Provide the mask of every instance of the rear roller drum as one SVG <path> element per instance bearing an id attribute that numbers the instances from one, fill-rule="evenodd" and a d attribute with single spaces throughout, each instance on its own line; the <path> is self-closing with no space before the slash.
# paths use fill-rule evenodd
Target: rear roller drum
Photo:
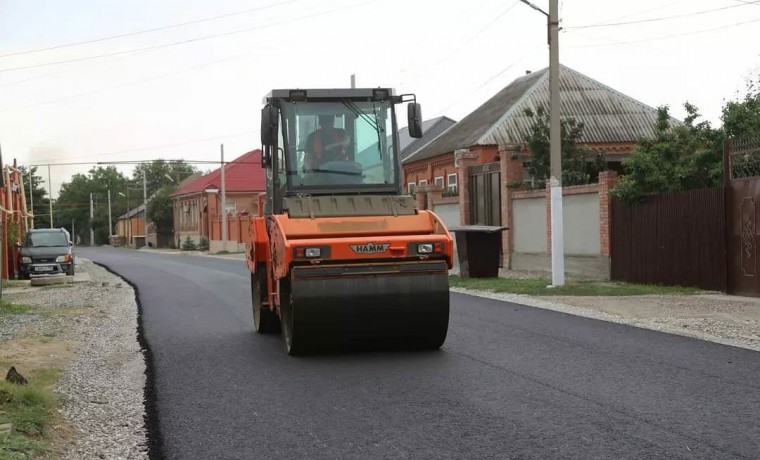
<path id="1" fill-rule="evenodd" d="M 251 273 L 251 280 L 252 307 L 255 331 L 259 333 L 264 334 L 277 332 L 279 328 L 278 319 L 276 313 L 268 308 L 268 301 L 266 271 L 263 266 L 258 268 L 257 273 Z"/>

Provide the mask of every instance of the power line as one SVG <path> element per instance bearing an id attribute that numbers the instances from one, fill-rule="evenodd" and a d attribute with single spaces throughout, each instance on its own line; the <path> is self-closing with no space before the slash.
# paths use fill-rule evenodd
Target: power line
<path id="1" fill-rule="evenodd" d="M 0 69 L 0 73 L 65 64 L 90 60 L 130 54 L 137 54 L 149 51 L 191 43 L 253 31 L 316 17 L 321 16 L 335 12 L 356 8 L 379 0 L 370 0 L 365 2 L 345 7 L 337 8 L 320 12 L 305 16 L 255 26 L 222 33 L 207 35 L 183 40 L 127 50 L 119 51 L 63 60 L 46 62 L 31 65 Z"/>
<path id="2" fill-rule="evenodd" d="M 91 154 L 73 157 L 68 157 L 68 159 L 76 159 L 100 157 L 121 154 L 160 149 L 180 146 L 212 141 L 224 138 L 229 138 L 259 132 L 256 130 L 249 130 L 240 132 L 221 135 L 205 138 L 158 145 L 121 150 L 102 153 Z M 55 161 L 55 159 L 43 159 L 41 160 L 35 160 L 38 162 Z M 179 161 L 177 160 L 165 160 L 168 161 Z M 84 163 L 88 165 L 92 163 Z"/>
<path id="3" fill-rule="evenodd" d="M 274 7 L 297 2 L 302 0 L 288 0 L 273 4 L 266 5 L 239 11 L 189 21 L 155 28 L 142 30 L 133 32 L 76 42 L 17 52 L 0 55 L 0 58 L 22 55 L 41 52 L 55 50 L 63 48 L 88 44 L 128 37 L 186 26 L 220 19 L 267 9 Z"/>
<path id="4" fill-rule="evenodd" d="M 514 61 L 498 72 L 481 83 L 478 87 L 467 92 L 467 95 L 457 99 L 440 110 L 436 116 L 440 116 L 444 114 L 445 111 L 454 106 L 457 105 L 469 95 L 478 91 L 494 80 L 499 77 L 518 64 L 525 60 L 528 56 L 532 55 L 535 50 L 545 45 L 541 44 L 536 45 L 516 61 Z"/>
<path id="5" fill-rule="evenodd" d="M 465 41 L 460 44 L 455 50 L 449 52 L 443 56 L 437 61 L 428 67 L 424 72 L 429 72 L 434 69 L 457 53 L 466 45 L 471 42 L 492 26 L 494 24 L 502 17 L 518 4 L 520 0 L 515 0 L 515 2 L 500 13 L 492 20 L 484 26 L 478 29 L 478 31 Z M 400 81 L 402 86 L 408 79 L 410 77 L 416 76 L 421 72 L 416 71 L 405 77 Z M 399 73 L 404 74 L 406 68 Z"/>
<path id="6" fill-rule="evenodd" d="M 760 22 L 760 18 L 756 18 L 748 21 L 739 22 L 716 27 L 688 32 L 682 33 L 649 38 L 647 39 L 638 40 L 623 42 L 615 42 L 616 45 L 628 45 L 663 40 L 680 37 L 700 34 L 739 26 L 753 23 Z M 597 44 L 574 46 L 568 46 L 568 48 L 586 48 L 610 46 L 612 43 L 608 44 Z"/>
<path id="7" fill-rule="evenodd" d="M 717 11 L 735 8 L 758 3 L 755 1 L 753 2 L 727 6 L 694 12 L 676 15 L 645 19 L 633 21 L 621 22 L 600 23 L 576 26 L 568 26 L 567 29 L 579 29 L 616 26 L 630 25 L 653 22 L 675 19 L 699 15 Z"/>
<path id="8" fill-rule="evenodd" d="M 229 57 L 208 61 L 204 63 L 168 72 L 163 74 L 130 81 L 90 91 L 70 95 L 43 101 L 39 101 L 19 106 L 3 108 L 0 108 L 0 112 L 19 110 L 39 105 L 45 105 L 109 91 L 152 81 L 158 80 L 179 74 L 227 61 L 234 60 L 250 55 L 261 49 L 257 48 L 256 50 Z"/>

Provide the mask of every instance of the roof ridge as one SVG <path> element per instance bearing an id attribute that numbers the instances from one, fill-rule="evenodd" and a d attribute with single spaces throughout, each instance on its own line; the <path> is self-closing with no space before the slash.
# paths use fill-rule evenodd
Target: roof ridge
<path id="1" fill-rule="evenodd" d="M 534 84 L 527 88 L 520 98 L 514 102 L 498 120 L 494 123 L 491 126 L 482 136 L 477 139 L 477 145 L 494 132 L 505 120 L 513 114 L 517 107 L 519 107 L 543 82 L 547 80 L 549 76 L 548 67 L 532 73 L 537 73 L 542 72 L 543 74 L 538 78 Z M 509 87 L 514 83 L 516 83 L 518 79 L 508 85 Z M 531 74 L 528 74 L 520 78 L 528 77 Z"/>

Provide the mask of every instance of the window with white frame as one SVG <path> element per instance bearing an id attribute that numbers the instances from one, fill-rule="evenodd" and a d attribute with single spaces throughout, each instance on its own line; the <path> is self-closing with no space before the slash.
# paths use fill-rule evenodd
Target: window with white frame
<path id="1" fill-rule="evenodd" d="M 408 184 L 408 193 L 414 193 L 416 187 L 416 183 L 415 182 L 411 182 L 409 183 Z"/>
<path id="2" fill-rule="evenodd" d="M 447 179 L 447 189 L 453 192 L 457 191 L 457 175 L 458 174 L 454 173 L 452 174 L 448 174 Z"/>
<path id="3" fill-rule="evenodd" d="M 437 176 L 439 177 L 435 177 L 434 182 L 435 185 L 443 187 L 444 185 L 444 177 L 442 176 Z"/>
<path id="4" fill-rule="evenodd" d="M 422 187 L 427 186 L 428 184 L 427 180 L 420 180 L 419 182 L 419 186 Z"/>

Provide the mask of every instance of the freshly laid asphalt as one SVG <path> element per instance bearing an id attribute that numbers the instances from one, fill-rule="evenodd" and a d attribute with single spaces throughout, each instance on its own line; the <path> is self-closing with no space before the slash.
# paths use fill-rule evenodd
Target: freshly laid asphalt
<path id="1" fill-rule="evenodd" d="M 760 353 L 752 351 L 539 309 L 452 293 L 449 336 L 442 349 L 432 352 L 381 352 L 292 357 L 285 354 L 281 337 L 256 335 L 252 326 L 249 275 L 243 261 L 184 255 L 167 255 L 116 249 L 79 249 L 79 255 L 105 265 L 138 287 L 144 338 L 152 351 L 155 398 L 162 452 L 166 458 L 314 459 L 575 458 L 760 458 Z"/>

